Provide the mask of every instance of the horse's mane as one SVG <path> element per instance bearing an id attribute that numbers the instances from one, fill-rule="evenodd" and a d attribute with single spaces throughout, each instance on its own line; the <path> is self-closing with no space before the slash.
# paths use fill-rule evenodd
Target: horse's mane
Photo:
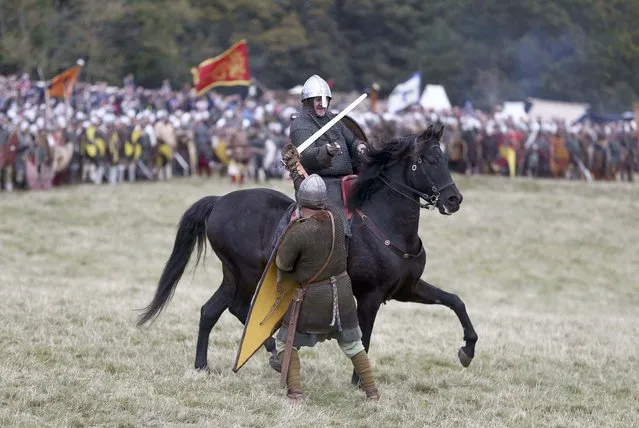
<path id="1" fill-rule="evenodd" d="M 416 135 L 411 134 L 403 137 L 394 138 L 384 142 L 379 142 L 375 144 L 371 144 L 368 149 L 368 160 L 359 174 L 352 188 L 348 203 L 349 209 L 353 210 L 361 207 L 371 194 L 378 190 L 381 183 L 377 178 L 389 167 L 406 157 L 414 155 L 417 149 L 414 144 Z"/>

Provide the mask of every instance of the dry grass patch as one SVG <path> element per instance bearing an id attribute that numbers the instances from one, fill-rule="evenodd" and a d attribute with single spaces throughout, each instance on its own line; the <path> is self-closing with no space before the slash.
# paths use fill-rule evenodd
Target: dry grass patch
<path id="1" fill-rule="evenodd" d="M 208 257 L 205 268 L 184 278 L 166 312 L 149 328 L 135 328 L 135 310 L 148 304 L 173 242 L 176 223 L 189 204 L 206 195 L 233 190 L 225 181 L 194 179 L 178 180 L 168 183 L 66 188 L 46 193 L 0 194 L 0 426 L 291 426 L 569 426 L 633 426 L 639 418 L 639 367 L 636 325 L 639 314 L 639 186 L 615 183 L 577 183 L 456 177 L 465 199 L 460 212 L 450 217 L 424 212 L 420 232 L 429 253 L 425 278 L 462 297 L 480 337 L 475 360 L 467 370 L 459 365 L 455 353 L 462 340 L 461 328 L 453 313 L 445 308 L 392 302 L 382 308 L 372 337 L 371 356 L 382 394 L 381 403 L 369 404 L 349 383 L 351 367 L 334 342 L 301 352 L 303 384 L 310 400 L 301 405 L 290 405 L 278 385 L 279 377 L 268 368 L 266 352 L 260 352 L 236 375 L 231 370 L 242 327 L 232 315 L 225 313 L 211 334 L 208 375 L 192 370 L 200 306 L 209 298 L 221 280 L 219 260 Z M 291 193 L 289 183 L 272 183 L 273 187 Z"/>

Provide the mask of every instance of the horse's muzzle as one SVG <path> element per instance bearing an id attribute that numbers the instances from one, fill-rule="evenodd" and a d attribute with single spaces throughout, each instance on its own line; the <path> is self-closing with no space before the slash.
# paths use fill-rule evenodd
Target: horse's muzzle
<path id="1" fill-rule="evenodd" d="M 463 197 L 459 191 L 456 186 L 452 186 L 449 191 L 445 195 L 441 195 L 438 202 L 438 208 L 441 214 L 446 215 L 450 215 L 458 211 L 463 200 Z"/>

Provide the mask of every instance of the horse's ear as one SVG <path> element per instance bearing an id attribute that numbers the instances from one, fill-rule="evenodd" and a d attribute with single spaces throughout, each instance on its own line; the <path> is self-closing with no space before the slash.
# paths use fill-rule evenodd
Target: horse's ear
<path id="1" fill-rule="evenodd" d="M 417 153 L 422 152 L 427 144 L 432 138 L 434 133 L 434 128 L 433 124 L 430 124 L 419 136 L 416 141 L 416 145 L 415 149 Z"/>
<path id="2" fill-rule="evenodd" d="M 441 125 L 438 130 L 437 129 L 434 133 L 434 137 L 435 136 L 437 141 L 441 141 L 440 140 L 444 133 L 445 126 L 443 125 Z"/>
<path id="3" fill-rule="evenodd" d="M 422 133 L 420 136 L 419 140 L 423 142 L 423 141 L 427 141 L 434 136 L 434 125 L 430 124 Z"/>

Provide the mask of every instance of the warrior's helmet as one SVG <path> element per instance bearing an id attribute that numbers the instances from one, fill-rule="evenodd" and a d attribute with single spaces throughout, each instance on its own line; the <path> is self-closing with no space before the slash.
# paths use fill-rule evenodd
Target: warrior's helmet
<path id="1" fill-rule="evenodd" d="M 301 93 L 301 100 L 303 103 L 306 99 L 318 97 L 322 97 L 322 105 L 324 108 L 328 107 L 328 103 L 332 97 L 331 91 L 329 86 L 326 81 L 317 75 L 313 75 L 307 79 L 303 86 Z"/>
<path id="2" fill-rule="evenodd" d="M 318 174 L 312 174 L 303 180 L 297 192 L 297 200 L 300 206 L 313 209 L 325 209 L 328 201 L 326 185 L 323 179 Z"/>

